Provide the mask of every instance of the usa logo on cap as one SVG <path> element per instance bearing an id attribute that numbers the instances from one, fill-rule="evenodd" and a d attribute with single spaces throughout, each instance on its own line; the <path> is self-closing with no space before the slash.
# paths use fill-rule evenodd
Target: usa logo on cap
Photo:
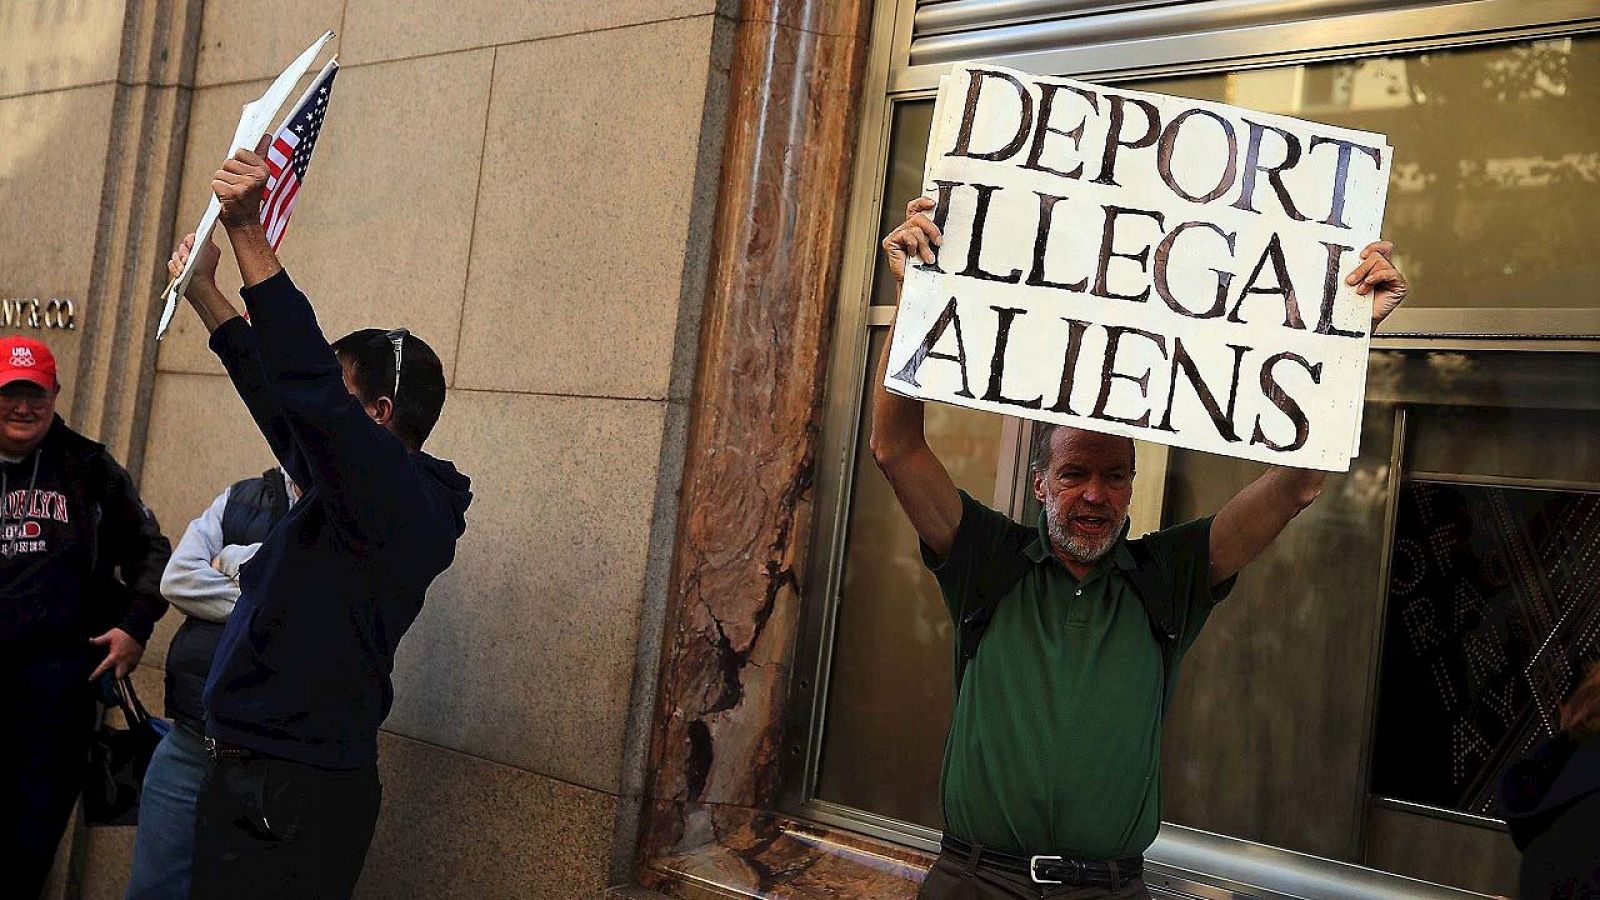
<path id="1" fill-rule="evenodd" d="M 42 342 L 23 336 L 0 337 L 0 388 L 17 381 L 27 381 L 38 385 L 48 391 L 58 389 L 56 361 L 48 346 Z"/>

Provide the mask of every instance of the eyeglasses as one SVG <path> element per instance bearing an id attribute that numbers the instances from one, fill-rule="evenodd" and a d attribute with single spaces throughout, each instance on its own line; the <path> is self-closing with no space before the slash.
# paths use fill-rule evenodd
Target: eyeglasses
<path id="1" fill-rule="evenodd" d="M 394 384 L 390 402 L 396 402 L 400 385 L 400 380 L 403 361 L 403 351 L 405 340 L 410 334 L 407 328 L 397 328 L 387 332 L 386 336 L 393 345 L 394 355 Z"/>
<path id="2" fill-rule="evenodd" d="M 8 408 L 13 408 L 25 405 L 36 411 L 42 410 L 49 406 L 52 398 L 50 394 L 41 390 L 0 390 L 0 404 Z"/>

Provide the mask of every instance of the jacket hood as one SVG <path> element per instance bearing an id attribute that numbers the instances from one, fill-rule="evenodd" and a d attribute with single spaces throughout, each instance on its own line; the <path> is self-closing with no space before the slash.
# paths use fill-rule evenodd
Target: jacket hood
<path id="1" fill-rule="evenodd" d="M 1501 805 L 1516 844 L 1522 849 L 1542 833 L 1572 805 L 1592 794 L 1600 793 L 1600 740 L 1592 740 L 1579 744 L 1563 732 L 1539 747 L 1531 754 L 1508 769 L 1502 781 L 1500 791 Z"/>
<path id="2" fill-rule="evenodd" d="M 473 498 L 470 478 L 456 468 L 452 462 L 434 457 L 425 453 L 417 453 L 416 457 L 424 474 L 438 485 L 441 497 L 450 507 L 454 516 L 457 538 L 464 533 L 466 526 L 465 513 Z"/>

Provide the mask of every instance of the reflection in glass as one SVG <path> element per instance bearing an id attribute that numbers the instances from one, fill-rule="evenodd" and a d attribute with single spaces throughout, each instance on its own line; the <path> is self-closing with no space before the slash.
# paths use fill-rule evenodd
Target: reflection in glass
<path id="1" fill-rule="evenodd" d="M 1362 762 L 1372 654 L 1381 606 L 1382 525 L 1388 496 L 1394 408 L 1368 403 L 1363 420 L 1362 453 L 1348 472 L 1328 477 L 1321 495 L 1241 574 L 1233 592 L 1215 611 L 1182 663 L 1178 686 L 1169 708 L 1163 747 L 1163 819 L 1171 822 L 1334 859 L 1356 863 L 1366 784 Z M 1214 514 L 1265 468 L 1254 462 L 1176 449 L 1169 455 L 1164 525 Z"/>
<path id="2" fill-rule="evenodd" d="M 889 160 L 885 177 L 878 235 L 880 239 L 904 221 L 906 204 L 922 193 L 928 139 L 931 128 L 933 101 L 929 99 L 895 103 L 889 143 Z M 873 305 L 895 306 L 897 299 L 894 284 L 882 254 L 876 253 L 872 300 Z"/>
<path id="3" fill-rule="evenodd" d="M 1600 362 L 1583 353 L 1379 352 L 1371 354 L 1361 454 L 1348 473 L 1329 476 L 1321 495 L 1244 574 L 1185 660 L 1163 747 L 1165 818 L 1176 823 L 1489 893 L 1513 893 L 1518 855 L 1503 831 L 1369 805 L 1369 793 L 1484 814 L 1484 806 L 1458 802 L 1486 789 L 1500 763 L 1463 751 L 1479 768 L 1459 783 L 1428 783 L 1422 776 L 1449 778 L 1457 741 L 1477 746 L 1460 722 L 1475 722 L 1508 696 L 1548 696 L 1558 689 L 1550 676 L 1510 694 L 1486 681 L 1509 673 L 1529 634 L 1511 639 L 1505 628 L 1529 630 L 1535 618 L 1507 625 L 1505 594 L 1486 595 L 1465 605 L 1457 589 L 1485 591 L 1515 569 L 1508 548 L 1493 565 L 1487 543 L 1523 532 L 1529 547 L 1519 579 L 1534 608 L 1577 610 L 1575 592 L 1600 593 L 1600 499 L 1578 486 L 1600 484 Z M 1166 522 L 1214 511 L 1261 469 L 1241 461 L 1175 450 L 1169 465 Z M 1471 517 L 1471 534 L 1418 519 L 1416 491 L 1452 491 L 1456 510 Z M 1596 610 L 1586 632 L 1545 622 L 1549 660 L 1595 653 Z M 1426 586 L 1410 586 L 1419 571 L 1410 545 L 1418 540 L 1433 556 Z M 1453 718 L 1440 714 L 1440 695 L 1450 688 L 1467 694 Z M 1391 490 L 1398 490 L 1394 541 L 1384 536 Z M 1394 424 L 1404 411 L 1403 457 L 1396 460 Z M 1416 640 L 1440 642 L 1426 658 L 1406 649 Z M 1473 724 L 1503 760 L 1506 752 L 1482 724 Z M 1426 590 L 1436 606 L 1418 605 L 1406 591 Z M 1401 458 L 1411 478 L 1393 487 Z M 1379 642 L 1386 658 L 1379 683 Z"/>
<path id="4" fill-rule="evenodd" d="M 1592 251 L 1592 236 L 1600 224 L 1600 37 L 1581 37 L 1142 82 L 1138 88 L 1215 101 L 1384 134 L 1395 149 L 1384 234 L 1397 244 L 1397 261 L 1414 284 L 1411 307 L 1593 308 L 1595 283 L 1600 280 L 1600 261 Z"/>
<path id="5" fill-rule="evenodd" d="M 1573 687 L 1585 661 L 1600 657 L 1600 493 L 1519 488 L 1414 480 L 1401 489 L 1393 543 L 1373 785 L 1378 795 L 1469 813 L 1493 816 L 1496 788 L 1504 768 L 1557 730 L 1559 704 Z"/>
<path id="6" fill-rule="evenodd" d="M 934 581 L 921 563 L 917 537 L 867 448 L 871 417 L 869 408 L 863 412 L 838 609 L 832 671 L 817 794 L 822 799 L 937 828 L 941 825 L 938 791 L 939 774 L 951 703 L 951 623 Z M 987 503 L 994 492 L 1003 420 L 998 416 L 940 404 L 925 404 L 925 428 L 929 443 L 957 485 Z M 871 341 L 871 360 L 877 360 L 887 330 L 878 328 Z"/>

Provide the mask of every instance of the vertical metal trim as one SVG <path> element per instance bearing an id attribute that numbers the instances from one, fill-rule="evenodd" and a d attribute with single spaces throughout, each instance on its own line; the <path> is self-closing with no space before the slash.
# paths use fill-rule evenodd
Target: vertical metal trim
<path id="1" fill-rule="evenodd" d="M 887 91 L 889 73 L 907 57 L 914 0 L 892 0 L 874 6 L 857 141 L 835 308 L 836 316 L 828 365 L 822 429 L 816 464 L 816 505 L 794 665 L 789 692 L 779 805 L 786 811 L 797 814 L 815 792 L 824 732 L 833 640 L 864 389 L 869 375 L 868 353 L 872 329 L 879 326 L 870 304 L 876 253 L 876 233 L 895 100 Z"/>
<path id="2" fill-rule="evenodd" d="M 1031 421 L 1004 415 L 1001 425 L 1001 439 L 992 507 L 1024 522 L 1024 509 L 1029 489 L 1029 467 L 1028 460 L 1035 424 Z"/>
<path id="3" fill-rule="evenodd" d="M 911 47 L 915 36 L 915 21 L 919 0 L 881 0 L 888 6 L 894 7 L 894 30 L 889 59 L 891 73 L 910 64 Z M 885 91 L 889 84 L 885 79 Z"/>
<path id="4" fill-rule="evenodd" d="M 1390 457 L 1388 486 L 1378 579 L 1380 601 L 1378 605 L 1376 625 L 1369 656 L 1366 725 L 1358 766 L 1362 779 L 1362 789 L 1356 799 L 1358 810 L 1354 823 L 1353 845 L 1360 863 L 1365 866 L 1367 857 L 1367 841 L 1374 800 L 1371 767 L 1377 727 L 1377 707 L 1380 697 L 1381 670 L 1387 621 L 1389 583 L 1397 515 L 1398 495 L 1404 479 L 1408 416 L 1406 406 L 1397 404 Z"/>
<path id="5" fill-rule="evenodd" d="M 1162 528 L 1170 457 L 1173 448 L 1167 445 L 1140 441 L 1136 443 L 1136 476 L 1134 480 L 1134 493 L 1129 512 L 1131 524 L 1130 537 L 1139 537 Z"/>

